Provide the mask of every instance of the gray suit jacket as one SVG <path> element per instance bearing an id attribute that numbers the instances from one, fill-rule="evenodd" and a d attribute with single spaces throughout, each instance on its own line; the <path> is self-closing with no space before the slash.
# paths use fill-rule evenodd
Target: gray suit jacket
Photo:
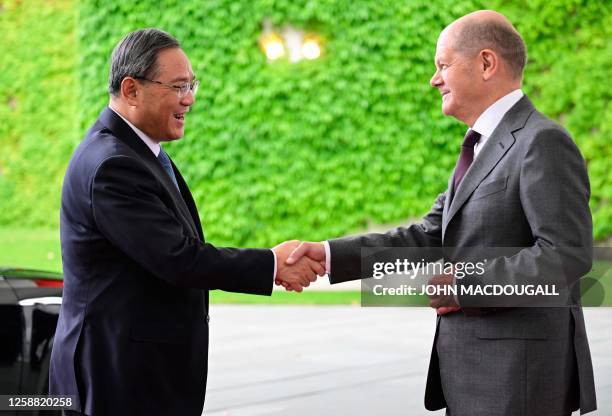
<path id="1" fill-rule="evenodd" d="M 577 147 L 564 129 L 538 112 L 526 96 L 508 111 L 475 160 L 457 190 L 453 189 L 451 176 L 447 191 L 438 196 L 431 210 L 420 223 L 392 230 L 384 234 L 370 234 L 331 240 L 331 283 L 357 279 L 361 273 L 361 247 L 420 247 L 416 261 L 434 261 L 442 257 L 456 259 L 458 247 L 497 247 L 516 248 L 512 256 L 499 257 L 488 263 L 481 283 L 513 283 L 528 277 L 538 280 L 555 260 L 561 259 L 565 279 L 572 283 L 590 270 L 592 258 L 592 223 L 588 203 L 590 192 L 585 163 Z M 571 307 L 537 308 L 533 307 L 478 309 L 476 314 L 466 313 L 472 309 L 439 317 L 431 357 L 424 405 L 429 411 L 447 407 L 452 416 L 539 416 L 568 414 L 579 407 L 582 414 L 597 409 L 591 360 L 581 306 L 577 303 Z M 469 306 L 472 299 L 459 296 L 461 307 Z M 464 278 L 459 284 L 468 284 Z"/>

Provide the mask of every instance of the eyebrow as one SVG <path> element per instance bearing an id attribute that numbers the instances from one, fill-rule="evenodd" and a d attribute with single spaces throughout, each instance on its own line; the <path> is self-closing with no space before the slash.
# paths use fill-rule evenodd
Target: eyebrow
<path id="1" fill-rule="evenodd" d="M 435 58 L 434 62 L 436 66 L 439 66 L 443 64 L 447 64 L 448 63 L 448 59 L 445 58 L 447 57 L 438 57 L 436 58 Z"/>
<path id="2" fill-rule="evenodd" d="M 169 81 L 170 83 L 182 81 L 189 82 L 196 79 L 196 78 L 195 74 L 191 74 L 193 75 L 191 79 L 188 77 L 180 76 L 173 79 Z"/>

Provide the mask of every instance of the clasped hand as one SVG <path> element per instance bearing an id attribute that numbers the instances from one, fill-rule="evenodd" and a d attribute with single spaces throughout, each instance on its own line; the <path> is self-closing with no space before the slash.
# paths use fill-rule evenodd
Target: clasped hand
<path id="1" fill-rule="evenodd" d="M 288 291 L 293 291 L 300 292 L 312 282 L 316 281 L 317 277 L 325 275 L 325 250 L 322 243 L 301 242 L 296 240 L 290 240 L 276 246 L 272 249 L 276 256 L 277 264 L 277 268 L 275 281 L 276 285 L 281 285 Z"/>

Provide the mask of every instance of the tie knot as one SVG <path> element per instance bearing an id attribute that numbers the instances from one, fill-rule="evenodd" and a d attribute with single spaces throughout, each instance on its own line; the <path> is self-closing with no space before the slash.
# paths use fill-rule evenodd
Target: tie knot
<path id="1" fill-rule="evenodd" d="M 479 133 L 471 129 L 470 128 L 465 136 L 462 146 L 474 147 L 476 143 L 477 143 L 481 136 Z"/>

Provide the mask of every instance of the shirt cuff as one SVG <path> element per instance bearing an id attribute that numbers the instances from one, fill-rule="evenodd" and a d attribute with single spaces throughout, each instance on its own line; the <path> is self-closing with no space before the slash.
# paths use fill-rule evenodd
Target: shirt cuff
<path id="1" fill-rule="evenodd" d="M 331 273 L 331 253 L 330 246 L 328 241 L 323 241 L 323 243 L 325 250 L 325 257 L 326 255 L 325 266 L 326 272 L 329 276 Z"/>
<path id="2" fill-rule="evenodd" d="M 274 262 L 273 277 L 273 283 L 276 279 L 277 269 L 277 258 L 275 253 L 274 250 L 271 250 L 272 253 L 274 258 Z"/>

